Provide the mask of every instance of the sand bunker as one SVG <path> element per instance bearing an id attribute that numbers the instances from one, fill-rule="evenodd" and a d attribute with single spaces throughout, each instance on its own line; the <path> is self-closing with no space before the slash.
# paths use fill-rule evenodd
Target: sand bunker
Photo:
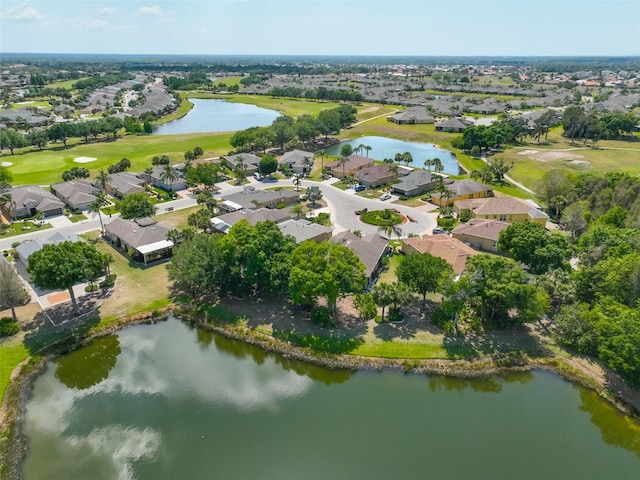
<path id="1" fill-rule="evenodd" d="M 583 160 L 571 160 L 569 163 L 579 166 L 583 166 L 587 167 L 590 166 L 590 162 Z"/>
<path id="2" fill-rule="evenodd" d="M 539 153 L 539 151 L 537 150 L 524 150 L 519 152 L 518 151 L 518 155 L 531 155 Z"/>
<path id="3" fill-rule="evenodd" d="M 0 165 L 2 167 L 8 167 L 13 165 L 13 163 L 12 162 L 4 161 L 5 162 L 1 162 Z"/>
<path id="4" fill-rule="evenodd" d="M 74 162 L 77 163 L 89 163 L 94 161 L 98 159 L 94 157 L 90 157 L 80 156 L 82 157 L 78 157 L 74 158 Z"/>
<path id="5" fill-rule="evenodd" d="M 530 158 L 544 162 L 559 160 L 565 160 L 580 159 L 584 156 L 566 151 L 544 151 L 530 156 Z"/>

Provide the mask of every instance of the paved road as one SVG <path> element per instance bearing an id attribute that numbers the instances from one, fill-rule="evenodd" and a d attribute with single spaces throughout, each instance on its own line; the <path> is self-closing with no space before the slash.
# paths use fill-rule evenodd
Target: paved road
<path id="1" fill-rule="evenodd" d="M 416 222 L 407 222 L 400 226 L 403 238 L 413 234 L 420 235 L 431 231 L 436 225 L 436 215 L 416 210 L 411 207 L 390 204 L 396 197 L 386 201 L 375 199 L 367 199 L 356 195 L 353 189 L 344 191 L 330 185 L 335 179 L 322 182 L 303 181 L 302 187 L 318 185 L 323 193 L 323 197 L 327 204 L 336 233 L 345 230 L 359 230 L 364 234 L 376 232 L 378 228 L 361 222 L 353 212 L 364 208 L 371 209 L 396 208 L 405 215 L 411 216 Z M 88 219 L 77 223 L 72 223 L 62 217 L 52 220 L 53 227 L 45 230 L 36 230 L 17 236 L 0 239 L 0 250 L 9 250 L 13 243 L 31 239 L 44 240 L 56 232 L 60 232 L 80 234 L 100 229 L 100 224 L 97 214 Z M 162 203 L 158 208 L 159 220 L 167 210 L 179 210 L 197 205 L 195 196 L 187 192 L 182 192 L 183 197 L 174 201 Z M 278 186 L 292 187 L 293 183 L 289 179 L 270 182 L 257 182 L 251 178 L 251 185 L 258 189 L 272 188 Z M 226 183 L 222 183 L 220 192 L 221 196 L 241 191 L 245 186 L 236 186 Z M 103 215 L 102 218 L 105 225 L 118 216 L 111 217 Z"/>

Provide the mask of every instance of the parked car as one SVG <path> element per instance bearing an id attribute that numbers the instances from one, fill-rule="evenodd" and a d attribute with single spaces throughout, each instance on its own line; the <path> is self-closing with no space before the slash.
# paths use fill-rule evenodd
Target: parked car
<path id="1" fill-rule="evenodd" d="M 263 179 L 263 177 L 259 172 L 255 172 L 254 175 L 253 175 L 256 180 L 259 181 Z"/>
<path id="2" fill-rule="evenodd" d="M 432 232 L 434 235 L 439 234 L 447 234 L 450 232 L 446 230 L 438 227 L 432 230 Z"/>
<path id="3" fill-rule="evenodd" d="M 363 185 L 359 184 L 357 186 L 356 184 L 354 188 L 355 192 L 360 192 L 365 190 L 367 188 Z"/>
<path id="4" fill-rule="evenodd" d="M 378 198 L 383 201 L 384 201 L 388 200 L 392 198 L 390 194 L 388 193 L 384 193 Z"/>

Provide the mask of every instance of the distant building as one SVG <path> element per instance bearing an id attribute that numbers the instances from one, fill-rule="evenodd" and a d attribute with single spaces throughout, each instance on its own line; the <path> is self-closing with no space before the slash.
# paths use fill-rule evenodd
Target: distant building
<path id="1" fill-rule="evenodd" d="M 46 245 L 58 244 L 66 241 L 73 242 L 81 241 L 80 237 L 72 233 L 56 232 L 42 241 L 36 239 L 32 240 L 27 240 L 14 247 L 20 261 L 26 266 L 28 266 L 29 257 L 34 253 L 42 249 Z"/>
<path id="2" fill-rule="evenodd" d="M 294 173 L 301 174 L 306 174 L 311 172 L 314 162 L 314 153 L 300 150 L 294 150 L 285 153 L 281 158 L 278 163 L 280 167 L 287 166 L 292 169 Z"/>
<path id="3" fill-rule="evenodd" d="M 418 106 L 416 107 L 411 107 L 394 115 L 387 117 L 388 120 L 398 124 L 431 124 L 435 123 L 435 118 L 428 112 L 424 106 Z"/>
<path id="4" fill-rule="evenodd" d="M 218 206 L 222 211 L 229 212 L 244 209 L 260 208 L 261 207 L 274 208 L 281 204 L 287 206 L 299 202 L 299 193 L 295 191 L 286 189 L 276 190 L 260 190 L 256 189 L 252 186 L 246 186 L 243 191 L 225 196 L 222 201 Z"/>
<path id="5" fill-rule="evenodd" d="M 412 237 L 402 240 L 401 250 L 406 254 L 422 254 L 427 253 L 445 260 L 452 266 L 453 270 L 456 275 L 461 275 L 465 269 L 467 258 L 478 254 L 479 252 L 457 239 L 449 237 L 448 235 L 433 235 L 435 236 Z"/>
<path id="6" fill-rule="evenodd" d="M 438 131 L 448 132 L 461 133 L 469 127 L 473 125 L 473 122 L 453 117 L 455 118 L 450 118 L 435 125 L 435 130 Z"/>
<path id="7" fill-rule="evenodd" d="M 15 219 L 19 219 L 33 216 L 41 212 L 44 217 L 49 217 L 64 214 L 66 208 L 64 202 L 51 193 L 38 186 L 21 186 L 19 187 L 14 187 L 7 192 L 11 195 L 11 202 L 9 202 L 3 207 L 3 211 L 8 218 Z"/>
<path id="8" fill-rule="evenodd" d="M 260 160 L 261 162 L 261 157 L 248 153 L 243 153 L 241 154 L 227 155 L 222 157 L 223 160 L 227 167 L 232 170 L 235 170 L 241 161 L 244 166 L 244 170 L 246 174 L 250 175 L 258 171 Z"/>
<path id="9" fill-rule="evenodd" d="M 482 219 L 471 219 L 470 221 L 456 226 L 451 233 L 452 237 L 459 240 L 475 249 L 492 252 L 497 252 L 499 237 L 500 232 L 504 231 L 510 224 L 502 221 Z"/>
<path id="10" fill-rule="evenodd" d="M 429 191 L 436 189 L 444 179 L 439 175 L 428 171 L 420 170 L 415 170 L 407 175 L 398 179 L 398 182 L 391 186 L 392 192 L 401 195 L 409 197 L 423 194 Z"/>
<path id="11" fill-rule="evenodd" d="M 374 160 L 369 158 L 358 155 L 352 155 L 346 158 L 348 159 L 343 166 L 338 160 L 325 165 L 331 172 L 332 176 L 339 178 L 354 175 L 359 171 L 374 166 Z"/>
<path id="12" fill-rule="evenodd" d="M 349 231 L 345 231 L 333 236 L 330 241 L 337 244 L 343 245 L 350 249 L 358 257 L 365 267 L 365 275 L 367 283 L 367 291 L 371 288 L 375 282 L 378 274 L 382 267 L 382 258 L 388 252 L 389 240 L 385 237 L 376 233 L 366 235 L 361 238 Z"/>
<path id="13" fill-rule="evenodd" d="M 431 194 L 431 203 L 440 206 L 449 205 L 453 205 L 456 201 L 469 199 L 482 198 L 493 196 L 493 191 L 491 187 L 471 180 L 456 180 L 446 186 L 447 192 L 436 192 Z"/>
<path id="14" fill-rule="evenodd" d="M 331 238 L 333 229 L 325 226 L 314 223 L 304 219 L 294 220 L 296 219 L 290 219 L 283 222 L 278 225 L 284 236 L 285 235 L 290 235 L 295 238 L 297 244 L 307 240 L 312 240 L 316 242 L 327 241 Z"/>
<path id="15" fill-rule="evenodd" d="M 71 210 L 87 210 L 92 203 L 96 201 L 96 194 L 101 191 L 90 181 L 86 180 L 75 180 L 71 181 L 57 183 L 50 186 L 52 193 L 66 204 Z"/>
<path id="16" fill-rule="evenodd" d="M 548 215 L 525 201 L 511 197 L 493 197 L 489 198 L 484 198 L 468 200 L 457 200 L 454 204 L 454 211 L 459 214 L 466 210 L 470 212 L 473 218 L 497 220 L 512 223 L 526 221 L 530 221 L 538 223 L 544 226 L 549 219 Z"/>

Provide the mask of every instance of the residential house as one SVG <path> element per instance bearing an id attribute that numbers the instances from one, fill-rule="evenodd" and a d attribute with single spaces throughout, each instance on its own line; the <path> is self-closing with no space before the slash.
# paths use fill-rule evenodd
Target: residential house
<path id="1" fill-rule="evenodd" d="M 460 133 L 467 129 L 469 127 L 473 125 L 473 122 L 459 118 L 455 117 L 442 121 L 435 125 L 435 130 L 438 131 Z"/>
<path id="2" fill-rule="evenodd" d="M 405 176 L 398 179 L 398 182 L 391 186 L 392 193 L 409 197 L 423 194 L 429 191 L 436 189 L 444 180 L 442 176 L 428 171 L 420 170 L 413 170 L 412 172 Z"/>
<path id="3" fill-rule="evenodd" d="M 299 201 L 299 192 L 285 189 L 277 190 L 260 190 L 256 189 L 252 186 L 245 186 L 243 191 L 225 196 L 223 197 L 223 201 L 218 206 L 222 211 L 229 212 L 244 209 L 252 209 L 261 207 L 274 208 L 282 204 L 287 205 L 291 205 Z"/>
<path id="4" fill-rule="evenodd" d="M 172 192 L 187 189 L 187 182 L 177 170 L 178 176 L 176 179 L 166 179 L 164 174 L 165 170 L 165 166 L 157 166 L 152 168 L 152 171 L 149 176 L 150 177 L 150 181 L 155 187 L 163 189 L 163 190 Z"/>
<path id="5" fill-rule="evenodd" d="M 241 161 L 244 166 L 244 170 L 247 175 L 250 175 L 258 171 L 261 157 L 248 153 L 243 153 L 241 154 L 229 155 L 222 157 L 225 164 L 230 170 L 235 170 Z"/>
<path id="6" fill-rule="evenodd" d="M 127 220 L 120 218 L 116 218 L 105 226 L 105 237 L 116 247 L 132 255 L 133 259 L 138 262 L 146 264 L 164 258 L 171 257 L 173 242 L 167 239 L 167 234 L 170 230 L 174 229 L 173 225 L 166 223 L 158 223 L 154 220 L 149 218 L 142 218 L 135 220 Z"/>
<path id="7" fill-rule="evenodd" d="M 455 227 L 451 233 L 452 237 L 478 250 L 493 252 L 497 252 L 497 248 L 500 232 L 506 229 L 509 225 L 508 223 L 496 220 L 480 219 L 472 219 L 465 223 L 461 224 Z"/>
<path id="8" fill-rule="evenodd" d="M 75 180 L 71 181 L 57 183 L 50 186 L 52 193 L 66 204 L 71 210 L 86 210 L 90 208 L 90 204 L 96 201 L 96 194 L 101 191 L 91 181 L 85 180 Z"/>
<path id="9" fill-rule="evenodd" d="M 18 245 L 15 248 L 19 260 L 26 266 L 28 266 L 29 257 L 34 253 L 42 249 L 44 245 L 57 244 L 64 242 L 64 241 L 75 242 L 81 241 L 80 237 L 73 233 L 57 232 L 41 241 L 36 239 L 23 241 Z"/>
<path id="10" fill-rule="evenodd" d="M 278 224 L 278 226 L 284 235 L 292 235 L 295 239 L 296 243 L 300 243 L 306 240 L 312 240 L 318 243 L 324 241 L 330 240 L 332 235 L 333 229 L 328 227 L 311 222 L 305 219 L 290 219 Z"/>
<path id="11" fill-rule="evenodd" d="M 377 233 L 370 234 L 366 235 L 361 238 L 349 231 L 344 231 L 332 237 L 330 242 L 346 246 L 358 257 L 365 267 L 366 289 L 370 290 L 373 286 L 382 267 L 382 259 L 389 249 L 389 240 L 385 237 Z"/>
<path id="12" fill-rule="evenodd" d="M 110 174 L 111 181 L 106 185 L 107 193 L 115 197 L 121 198 L 134 193 L 141 193 L 145 192 L 145 187 L 146 183 L 150 183 L 151 178 L 147 179 L 147 175 L 143 173 L 137 175 L 130 172 L 117 172 L 119 173 Z"/>
<path id="13" fill-rule="evenodd" d="M 392 184 L 399 176 L 407 175 L 412 172 L 412 169 L 398 166 L 397 170 L 394 174 L 391 167 L 398 164 L 383 163 L 371 166 L 355 172 L 354 177 L 359 183 L 365 186 L 374 188 L 380 186 Z"/>
<path id="14" fill-rule="evenodd" d="M 401 251 L 406 254 L 421 254 L 428 253 L 432 255 L 443 259 L 451 265 L 455 274 L 459 276 L 463 273 L 466 263 L 468 257 L 473 256 L 479 253 L 475 250 L 458 239 L 449 237 L 448 235 L 432 235 L 434 236 L 412 237 L 402 240 Z"/>
<path id="15" fill-rule="evenodd" d="M 300 150 L 294 150 L 284 153 L 278 163 L 280 168 L 286 165 L 296 174 L 307 174 L 311 172 L 314 162 L 314 153 Z"/>
<path id="16" fill-rule="evenodd" d="M 459 214 L 466 210 L 470 212 L 473 218 L 489 219 L 512 223 L 526 221 L 530 221 L 545 225 L 549 218 L 546 213 L 525 201 L 511 197 L 494 197 L 490 198 L 485 198 L 457 201 L 454 204 L 454 211 Z"/>
<path id="17" fill-rule="evenodd" d="M 466 199 L 483 198 L 492 196 L 493 192 L 492 188 L 486 185 L 470 180 L 456 180 L 446 186 L 446 192 L 436 192 L 431 194 L 431 203 L 439 206 L 452 205 L 457 201 Z"/>
<path id="18" fill-rule="evenodd" d="M 8 218 L 15 219 L 30 217 L 40 213 L 45 217 L 65 214 L 65 203 L 51 193 L 40 187 L 36 186 L 21 186 L 19 187 L 14 187 L 7 192 L 11 194 L 11 202 L 8 202 L 3 208 L 4 213 Z"/>
<path id="19" fill-rule="evenodd" d="M 331 162 L 325 165 L 331 172 L 332 176 L 339 178 L 355 175 L 358 171 L 374 166 L 374 160 L 369 158 L 358 155 L 350 155 L 344 165 L 337 161 Z"/>
<path id="20" fill-rule="evenodd" d="M 387 117 L 387 120 L 399 124 L 431 124 L 435 123 L 435 119 L 427 110 L 424 106 L 417 106 L 415 107 L 411 107 L 394 115 Z"/>
<path id="21" fill-rule="evenodd" d="M 278 224 L 295 217 L 295 215 L 290 208 L 278 209 L 258 208 L 256 209 L 241 209 L 229 211 L 216 217 L 211 218 L 212 229 L 220 233 L 227 233 L 230 228 L 241 220 L 247 220 L 250 224 L 255 225 L 259 222 L 268 221 L 272 221 Z"/>

